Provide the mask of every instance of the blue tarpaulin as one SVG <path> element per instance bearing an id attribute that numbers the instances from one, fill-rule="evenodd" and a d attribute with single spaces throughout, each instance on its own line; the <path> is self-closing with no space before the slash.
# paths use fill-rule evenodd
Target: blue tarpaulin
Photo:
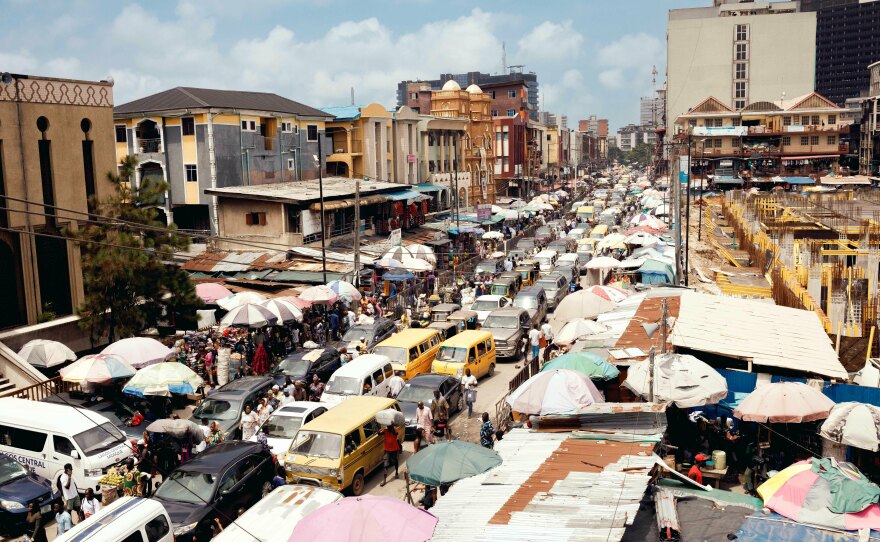
<path id="1" fill-rule="evenodd" d="M 836 531 L 828 530 L 799 523 L 775 513 L 765 514 L 761 512 L 757 512 L 747 517 L 740 530 L 735 533 L 737 542 L 765 542 L 769 541 L 780 542 L 855 542 L 859 540 L 857 532 Z M 880 542 L 880 534 L 876 531 L 870 531 L 870 542 Z"/>
<path id="2" fill-rule="evenodd" d="M 859 402 L 874 405 L 880 407 L 880 388 L 847 384 L 833 384 L 825 382 L 822 390 L 825 395 L 837 403 L 844 402 Z M 719 373 L 726 379 L 728 387 L 728 395 L 723 401 L 728 404 L 733 404 L 736 399 L 734 393 L 749 393 L 755 389 L 757 381 L 757 374 L 726 369 L 718 369 Z M 771 376 L 771 382 L 796 382 L 807 383 L 807 379 L 782 376 Z"/>
<path id="3" fill-rule="evenodd" d="M 812 185 L 816 183 L 815 179 L 809 177 L 799 176 L 791 176 L 789 177 L 785 176 L 781 177 L 783 181 L 789 184 L 796 185 Z"/>
<path id="4" fill-rule="evenodd" d="M 404 191 L 394 192 L 388 193 L 383 195 L 387 196 L 390 200 L 394 201 L 411 200 L 415 201 L 422 198 L 422 194 L 420 192 L 412 190 L 402 190 Z"/>
<path id="5" fill-rule="evenodd" d="M 437 192 L 448 189 L 442 186 L 425 183 L 414 185 L 413 184 L 412 189 L 421 192 Z"/>

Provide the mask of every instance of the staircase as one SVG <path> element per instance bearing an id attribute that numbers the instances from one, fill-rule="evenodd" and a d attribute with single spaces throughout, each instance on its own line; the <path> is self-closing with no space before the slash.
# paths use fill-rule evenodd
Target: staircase
<path id="1" fill-rule="evenodd" d="M 1 372 L 0 375 L 0 397 L 16 389 L 15 385 L 11 383 L 9 379 L 5 377 Z"/>

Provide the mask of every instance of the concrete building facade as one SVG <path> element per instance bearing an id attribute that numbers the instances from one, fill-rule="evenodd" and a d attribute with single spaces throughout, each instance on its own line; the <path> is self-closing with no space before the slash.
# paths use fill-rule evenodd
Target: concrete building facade
<path id="1" fill-rule="evenodd" d="M 798 11 L 798 1 L 723 3 L 717 0 L 709 7 L 669 10 L 667 44 L 666 122 L 670 124 L 709 94 L 728 103 L 735 109 L 741 109 L 753 103 L 803 95 L 813 91 L 815 82 L 816 34 L 816 13 Z"/>
<path id="2" fill-rule="evenodd" d="M 859 172 L 864 175 L 871 175 L 880 176 L 880 60 L 868 66 L 869 78 L 868 95 L 861 103 L 861 113 L 860 126 L 861 130 L 859 148 Z"/>

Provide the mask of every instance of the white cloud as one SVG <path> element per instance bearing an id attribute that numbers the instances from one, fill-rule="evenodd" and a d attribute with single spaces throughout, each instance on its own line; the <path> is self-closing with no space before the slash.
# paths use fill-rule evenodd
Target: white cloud
<path id="1" fill-rule="evenodd" d="M 549 111 L 581 118 L 596 107 L 597 103 L 596 98 L 588 90 L 588 84 L 582 72 L 577 69 L 567 69 L 557 81 L 542 83 L 541 88 L 545 107 Z"/>
<path id="2" fill-rule="evenodd" d="M 627 86 L 650 90 L 651 71 L 653 66 L 659 66 L 663 62 L 664 46 L 660 39 L 654 36 L 643 33 L 625 35 L 599 49 L 597 55 L 597 62 L 600 67 L 599 76 L 600 83 L 610 89 L 620 89 Z"/>
<path id="3" fill-rule="evenodd" d="M 569 60 L 578 55 L 583 41 L 583 36 L 574 29 L 571 21 L 560 24 L 549 21 L 545 21 L 534 28 L 518 41 L 519 55 L 525 61 L 533 62 Z"/>

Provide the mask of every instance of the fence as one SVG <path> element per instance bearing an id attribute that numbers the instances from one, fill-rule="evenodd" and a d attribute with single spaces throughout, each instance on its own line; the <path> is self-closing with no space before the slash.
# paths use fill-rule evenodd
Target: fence
<path id="1" fill-rule="evenodd" d="M 1 395 L 0 397 L 11 397 L 27 399 L 37 401 L 42 400 L 57 393 L 79 391 L 81 390 L 79 384 L 63 381 L 59 375 L 54 378 L 25 387 L 16 389 Z"/>
<path id="2" fill-rule="evenodd" d="M 507 394 L 499 401 L 495 404 L 495 411 L 494 424 L 497 429 L 506 431 L 509 427 L 512 420 L 512 410 L 506 399 L 509 394 L 516 389 L 527 380 L 540 372 L 540 363 L 538 357 L 525 364 L 521 370 L 510 380 L 508 385 L 509 389 Z"/>

